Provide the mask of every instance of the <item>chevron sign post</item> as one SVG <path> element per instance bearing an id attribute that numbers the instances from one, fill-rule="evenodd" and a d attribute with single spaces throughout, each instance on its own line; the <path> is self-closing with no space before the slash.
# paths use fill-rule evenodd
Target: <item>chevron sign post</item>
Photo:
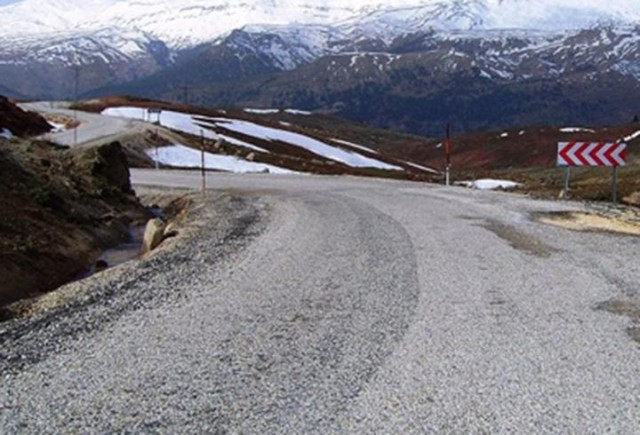
<path id="1" fill-rule="evenodd" d="M 558 144 L 558 166 L 606 166 L 610 167 L 623 166 L 626 164 L 626 153 L 627 145 L 623 143 L 562 142 Z"/>
<path id="2" fill-rule="evenodd" d="M 627 146 L 625 143 L 587 142 L 559 142 L 558 146 L 557 165 L 566 169 L 565 185 L 563 195 L 566 199 L 568 195 L 570 176 L 570 167 L 575 166 L 608 167 L 613 167 L 613 203 L 617 202 L 617 167 L 626 165 L 627 151 Z"/>

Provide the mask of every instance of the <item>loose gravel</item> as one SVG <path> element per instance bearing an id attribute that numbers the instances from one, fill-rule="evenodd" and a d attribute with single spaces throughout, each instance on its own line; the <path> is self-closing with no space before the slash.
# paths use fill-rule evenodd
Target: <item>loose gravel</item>
<path id="1" fill-rule="evenodd" d="M 87 293 L 74 303 L 31 320 L 2 325 L 2 367 L 0 385 L 0 425 L 6 433 L 115 432 L 148 433 L 636 433 L 640 419 L 640 349 L 628 332 L 639 299 L 637 237 L 575 232 L 531 220 L 538 213 L 590 211 L 587 204 L 535 201 L 515 195 L 441 188 L 410 183 L 342 178 L 215 175 L 216 188 L 259 193 L 222 195 L 196 213 L 194 230 L 146 261 L 125 268 L 113 277 L 94 277 Z M 144 171 L 133 173 L 137 183 L 198 187 L 198 175 Z"/>
<path id="2" fill-rule="evenodd" d="M 188 295 L 188 278 L 197 276 L 203 264 L 214 264 L 223 262 L 264 228 L 264 206 L 259 207 L 245 198 L 226 196 L 212 198 L 206 207 L 201 205 L 193 210 L 189 226 L 181 231 L 181 237 L 166 240 L 162 247 L 149 258 L 142 261 L 133 261 L 61 288 L 56 292 L 64 302 L 34 317 L 0 323 L 0 374 L 9 373 L 21 370 L 63 350 L 89 335 L 97 335 L 120 317 L 133 311 L 175 304 Z M 201 246 L 206 231 L 206 250 Z"/>

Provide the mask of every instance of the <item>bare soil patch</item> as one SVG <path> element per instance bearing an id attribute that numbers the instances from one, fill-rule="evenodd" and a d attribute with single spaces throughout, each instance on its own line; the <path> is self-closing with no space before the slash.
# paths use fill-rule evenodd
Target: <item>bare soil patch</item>
<path id="1" fill-rule="evenodd" d="M 640 223 L 632 221 L 627 218 L 619 216 L 609 216 L 595 213 L 579 212 L 556 212 L 552 213 L 542 213 L 534 215 L 534 219 L 539 222 L 577 231 L 604 232 L 616 234 L 640 236 Z"/>
<path id="2" fill-rule="evenodd" d="M 48 122 L 64 126 L 64 128 L 69 129 L 75 128 L 79 126 L 80 122 L 73 118 L 67 116 L 56 114 L 46 114 L 43 115 Z"/>

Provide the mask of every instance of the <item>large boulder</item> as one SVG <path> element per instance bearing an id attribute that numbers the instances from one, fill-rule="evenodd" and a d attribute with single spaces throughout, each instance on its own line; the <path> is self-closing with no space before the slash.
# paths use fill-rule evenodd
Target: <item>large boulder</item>
<path id="1" fill-rule="evenodd" d="M 144 255 L 150 252 L 160 245 L 164 238 L 165 231 L 166 225 L 162 219 L 156 218 L 150 220 L 147 224 L 145 229 L 141 253 Z"/>

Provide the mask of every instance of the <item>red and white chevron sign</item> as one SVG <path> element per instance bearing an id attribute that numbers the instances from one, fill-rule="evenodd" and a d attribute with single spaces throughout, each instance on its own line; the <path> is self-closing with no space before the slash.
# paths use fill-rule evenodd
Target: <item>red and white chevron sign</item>
<path id="1" fill-rule="evenodd" d="M 624 166 L 626 163 L 627 145 L 625 143 L 585 142 L 562 142 L 558 144 L 558 166 L 607 166 L 611 167 L 620 166 Z"/>

